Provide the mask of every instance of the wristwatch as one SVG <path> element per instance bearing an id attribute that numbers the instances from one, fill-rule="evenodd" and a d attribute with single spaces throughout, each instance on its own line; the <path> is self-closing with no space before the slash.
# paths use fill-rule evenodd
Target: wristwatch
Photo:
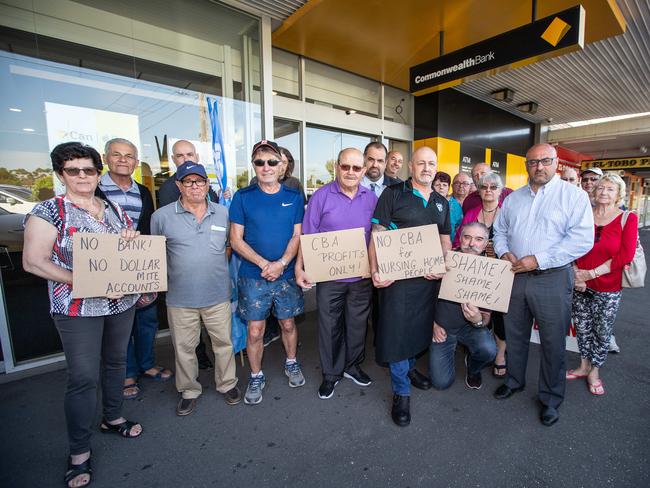
<path id="1" fill-rule="evenodd" d="M 286 269 L 288 265 L 288 263 L 286 263 L 281 257 L 278 261 L 282 264 L 284 269 Z"/>
<path id="2" fill-rule="evenodd" d="M 481 320 L 475 323 L 471 323 L 472 326 L 476 328 L 482 328 L 484 325 L 483 320 Z"/>

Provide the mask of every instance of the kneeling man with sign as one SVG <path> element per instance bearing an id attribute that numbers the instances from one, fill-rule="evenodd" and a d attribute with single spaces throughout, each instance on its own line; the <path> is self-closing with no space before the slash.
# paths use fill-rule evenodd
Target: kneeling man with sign
<path id="1" fill-rule="evenodd" d="M 449 298 L 457 299 L 467 295 L 461 283 L 470 281 L 460 273 L 447 273 L 443 279 L 440 296 L 437 304 L 429 357 L 432 386 L 437 389 L 442 390 L 450 387 L 455 378 L 454 355 L 458 343 L 464 344 L 468 351 L 465 362 L 467 368 L 465 382 L 468 388 L 479 389 L 482 385 L 481 369 L 495 360 L 496 352 L 495 340 L 487 326 L 490 320 L 490 312 L 468 302 L 457 303 L 443 298 L 446 287 L 450 289 Z M 487 292 L 471 295 L 494 296 L 490 289 L 497 289 L 504 284 L 500 280 L 502 275 L 506 285 L 512 283 L 512 273 L 509 266 L 504 269 L 478 265 L 462 260 L 450 260 L 481 276 L 469 278 L 473 282 L 482 282 Z M 459 252 L 479 256 L 483 255 L 488 242 L 489 230 L 483 223 L 473 222 L 462 227 Z"/>

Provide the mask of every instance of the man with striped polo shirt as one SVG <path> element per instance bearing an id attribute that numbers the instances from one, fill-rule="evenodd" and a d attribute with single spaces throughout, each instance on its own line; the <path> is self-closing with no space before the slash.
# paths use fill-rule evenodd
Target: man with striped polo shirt
<path id="1" fill-rule="evenodd" d="M 136 182 L 132 176 L 139 163 L 138 158 L 138 150 L 132 142 L 121 138 L 116 138 L 106 141 L 103 159 L 109 171 L 101 177 L 96 193 L 101 198 L 119 204 L 132 219 L 134 228 L 144 235 L 150 235 L 150 222 L 154 207 L 151 194 L 147 187 Z M 141 391 L 137 382 L 140 376 L 159 381 L 168 381 L 173 375 L 172 371 L 155 365 L 154 350 L 153 351 L 155 337 L 158 326 L 156 301 L 136 311 L 132 336 L 128 346 L 126 378 L 124 385 L 124 399 L 136 399 Z"/>

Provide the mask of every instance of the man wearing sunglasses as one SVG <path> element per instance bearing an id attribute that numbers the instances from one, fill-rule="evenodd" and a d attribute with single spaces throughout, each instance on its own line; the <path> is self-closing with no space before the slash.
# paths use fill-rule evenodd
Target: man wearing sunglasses
<path id="1" fill-rule="evenodd" d="M 589 168 L 583 171 L 582 170 L 580 185 L 584 191 L 588 193 L 590 199 L 593 198 L 593 191 L 597 185 L 598 181 L 603 177 L 603 171 L 599 168 L 595 167 L 593 168 Z"/>
<path id="2" fill-rule="evenodd" d="M 574 168 L 569 167 L 565 167 L 561 174 L 561 179 L 571 184 L 576 186 L 580 186 L 580 179 L 577 172 Z"/>
<path id="3" fill-rule="evenodd" d="M 360 386 L 369 386 L 373 380 L 360 368 L 365 356 L 365 336 L 372 294 L 372 281 L 368 278 L 358 277 L 318 283 L 317 291 L 319 351 L 323 380 L 317 394 L 322 399 L 332 398 L 335 387 L 344 376 Z M 371 218 L 378 199 L 372 191 L 360 185 L 360 181 L 366 171 L 361 151 L 353 148 L 341 150 L 337 159 L 335 181 L 325 185 L 317 190 L 310 199 L 306 210 L 302 229 L 304 234 L 311 234 L 359 228 L 364 228 L 367 247 L 370 239 Z M 306 290 L 314 285 L 303 269 L 302 254 L 299 254 L 295 270 L 298 284 Z"/>
<path id="4" fill-rule="evenodd" d="M 153 215 L 151 225 L 152 234 L 166 236 L 168 275 L 168 290 L 166 296 L 168 318 L 176 360 L 176 386 L 181 396 L 176 411 L 177 415 L 184 416 L 191 414 L 203 389 L 198 379 L 198 363 L 195 348 L 200 343 L 201 321 L 209 333 L 215 358 L 214 376 L 217 391 L 222 394 L 227 404 L 234 405 L 241 401 L 241 393 L 237 385 L 236 367 L 231 340 L 231 308 L 230 301 L 231 289 L 228 262 L 230 255 L 228 244 L 228 211 L 224 206 L 210 201 L 207 197 L 209 183 L 205 169 L 202 165 L 189 161 L 177 167 L 175 179 L 181 196 L 177 201 L 159 209 Z"/>
<path id="5" fill-rule="evenodd" d="M 238 307 L 242 318 L 248 321 L 247 351 L 251 372 L 244 400 L 247 405 L 259 404 L 262 400 L 262 391 L 266 383 L 262 369 L 263 341 L 266 320 L 273 309 L 281 327 L 282 340 L 287 355 L 284 370 L 291 388 L 304 386 L 305 379 L 296 358 L 298 338 L 294 317 L 304 312 L 304 301 L 302 291 L 296 283 L 294 272 L 295 259 L 298 249 L 304 211 L 303 198 L 299 190 L 282 185 L 279 181 L 281 156 L 278 145 L 274 141 L 262 140 L 253 146 L 252 161 L 257 183 L 240 190 L 235 194 L 230 209 L 232 247 L 242 259 L 238 281 Z"/>
<path id="6" fill-rule="evenodd" d="M 506 399 L 525 388 L 529 345 L 533 318 L 538 322 L 540 335 L 541 359 L 538 398 L 541 405 L 540 418 L 543 425 L 552 426 L 559 418 L 558 409 L 564 398 L 565 388 L 565 340 L 571 321 L 572 294 L 574 283 L 572 263 L 591 249 L 594 241 L 592 209 L 587 194 L 575 186 L 561 180 L 557 172 L 558 159 L 555 148 L 548 144 L 538 144 L 531 147 L 526 154 L 526 166 L 529 178 L 528 184 L 512 193 L 504 202 L 494 224 L 494 251 L 500 258 L 511 262 L 515 275 L 508 313 L 504 316 L 508 353 L 508 368 L 504 384 L 494 392 L 496 399 Z"/>
<path id="7" fill-rule="evenodd" d="M 152 196 L 148 188 L 136 182 L 133 178 L 133 174 L 139 164 L 137 147 L 130 141 L 120 138 L 115 138 L 106 142 L 103 157 L 108 170 L 100 179 L 96 192 L 99 197 L 119 204 L 130 217 L 136 230 L 145 235 L 150 234 L 150 223 L 154 208 Z M 150 304 L 136 310 L 133 329 L 127 352 L 127 367 L 123 390 L 124 399 L 135 399 L 140 395 L 139 377 L 163 381 L 169 380 L 174 374 L 169 370 L 155 365 L 154 343 L 158 325 L 156 299 Z"/>

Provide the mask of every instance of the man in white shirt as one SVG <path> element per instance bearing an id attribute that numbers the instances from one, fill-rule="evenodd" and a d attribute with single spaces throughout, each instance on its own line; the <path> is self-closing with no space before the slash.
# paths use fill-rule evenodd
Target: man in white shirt
<path id="1" fill-rule="evenodd" d="M 505 382 L 495 392 L 496 399 L 505 399 L 524 389 L 531 329 L 533 318 L 538 322 L 541 345 L 541 362 L 538 397 L 541 404 L 540 419 L 545 426 L 553 425 L 559 419 L 558 408 L 564 398 L 565 386 L 565 339 L 571 320 L 572 293 L 574 282 L 572 262 L 588 252 L 593 246 L 594 237 L 592 209 L 587 194 L 575 186 L 561 180 L 556 173 L 558 161 L 556 150 L 550 144 L 536 144 L 526 153 L 526 166 L 529 177 L 528 185 L 516 190 L 505 200 L 494 225 L 494 248 L 497 255 L 511 262 L 515 275 L 508 314 L 504 316 L 508 349 L 508 368 Z"/>

